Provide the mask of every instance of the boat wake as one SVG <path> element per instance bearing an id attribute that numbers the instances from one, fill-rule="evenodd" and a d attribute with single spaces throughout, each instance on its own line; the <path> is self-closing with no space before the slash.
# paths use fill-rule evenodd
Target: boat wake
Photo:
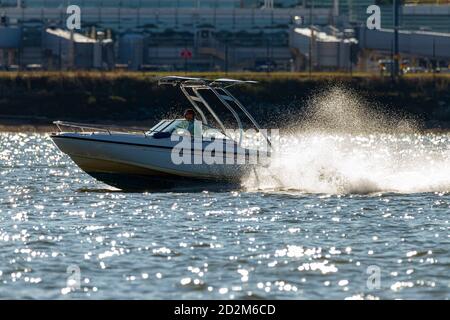
<path id="1" fill-rule="evenodd" d="M 328 92 L 319 94 L 312 99 L 306 118 L 296 130 L 280 139 L 280 152 L 276 152 L 268 168 L 260 168 L 243 183 L 244 189 L 251 191 L 294 191 L 308 193 L 336 194 L 409 193 L 434 192 L 450 192 L 450 134 L 424 134 L 416 131 L 417 123 L 398 115 L 394 117 L 373 107 L 368 108 L 366 103 L 349 90 L 334 88 Z"/>

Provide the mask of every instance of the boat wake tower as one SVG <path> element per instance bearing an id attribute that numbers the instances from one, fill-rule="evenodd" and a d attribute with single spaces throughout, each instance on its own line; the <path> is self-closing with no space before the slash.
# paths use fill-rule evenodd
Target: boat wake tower
<path id="1" fill-rule="evenodd" d="M 256 81 L 248 81 L 223 78 L 211 80 L 200 78 L 170 76 L 159 79 L 159 85 L 166 85 L 179 86 L 181 90 L 191 104 L 200 116 L 203 124 L 208 125 L 208 121 L 204 111 L 205 110 L 211 115 L 218 124 L 223 134 L 227 135 L 225 126 L 220 118 L 216 113 L 202 94 L 205 90 L 214 94 L 220 102 L 233 116 L 239 128 L 239 137 L 237 141 L 240 147 L 242 144 L 244 133 L 242 121 L 238 113 L 239 110 L 246 116 L 257 130 L 264 138 L 270 148 L 272 144 L 266 133 L 262 131 L 260 126 L 257 122 L 240 101 L 231 94 L 227 89 L 236 85 L 247 84 L 256 84 Z"/>

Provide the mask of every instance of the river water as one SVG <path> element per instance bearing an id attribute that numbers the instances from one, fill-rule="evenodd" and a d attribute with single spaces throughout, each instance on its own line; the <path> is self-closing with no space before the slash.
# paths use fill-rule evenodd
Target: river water
<path id="1" fill-rule="evenodd" d="M 111 188 L 87 176 L 54 146 L 47 134 L 0 134 L 0 298 L 29 299 L 266 299 L 346 299 L 446 299 L 450 298 L 450 134 L 332 135 L 309 133 L 299 137 L 299 144 L 281 164 L 276 162 L 257 179 L 246 181 L 241 189 L 223 192 L 204 192 L 125 193 Z"/>

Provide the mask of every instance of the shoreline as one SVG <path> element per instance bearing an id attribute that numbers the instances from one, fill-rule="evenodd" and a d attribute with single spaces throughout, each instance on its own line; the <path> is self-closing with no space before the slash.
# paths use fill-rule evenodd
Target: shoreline
<path id="1" fill-rule="evenodd" d="M 411 119 L 411 128 L 419 132 L 450 132 L 450 77 L 432 77 L 428 75 L 408 76 L 393 83 L 390 79 L 371 77 L 361 75 L 350 77 L 337 73 L 327 73 L 315 74 L 310 78 L 303 74 L 295 74 L 277 73 L 268 75 L 248 73 L 236 74 L 230 73 L 228 77 L 241 78 L 252 78 L 260 82 L 256 86 L 235 86 L 233 93 L 247 108 L 263 128 L 295 128 L 307 119 L 313 104 L 315 108 L 319 108 L 325 117 L 320 121 L 325 130 L 329 124 L 332 128 L 336 119 L 332 114 L 336 114 L 340 126 L 345 130 L 344 119 L 351 122 L 353 116 L 358 115 L 363 122 L 366 115 L 370 117 L 372 113 L 382 115 L 389 122 L 382 126 L 389 131 L 389 126 L 395 129 L 397 123 Z M 8 74 L 0 73 L 0 132 L 57 132 L 57 128 L 51 123 L 55 120 L 150 128 L 163 118 L 173 118 L 181 115 L 183 110 L 189 106 L 185 96 L 175 87 L 157 85 L 157 74 L 139 73 L 72 73 L 28 73 Z M 213 79 L 224 74 L 201 74 Z M 232 115 L 227 115 L 222 121 L 233 121 Z"/>

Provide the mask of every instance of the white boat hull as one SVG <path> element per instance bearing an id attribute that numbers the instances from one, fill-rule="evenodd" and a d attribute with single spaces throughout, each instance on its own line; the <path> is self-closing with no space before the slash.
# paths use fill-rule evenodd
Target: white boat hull
<path id="1" fill-rule="evenodd" d="M 95 178 L 108 184 L 121 189 L 153 189 L 190 186 L 200 183 L 211 182 L 226 182 L 232 184 L 239 184 L 242 178 L 246 176 L 254 165 L 224 164 L 175 164 L 172 160 L 172 150 L 177 142 L 173 142 L 168 139 L 156 139 L 148 136 L 127 134 L 108 134 L 98 133 L 94 134 L 74 133 L 63 133 L 51 136 L 53 140 L 60 150 L 70 156 L 73 161 L 84 171 Z M 237 154 L 225 155 L 234 158 Z M 245 148 L 236 152 L 245 152 Z M 197 149 L 193 152 L 202 152 Z"/>

